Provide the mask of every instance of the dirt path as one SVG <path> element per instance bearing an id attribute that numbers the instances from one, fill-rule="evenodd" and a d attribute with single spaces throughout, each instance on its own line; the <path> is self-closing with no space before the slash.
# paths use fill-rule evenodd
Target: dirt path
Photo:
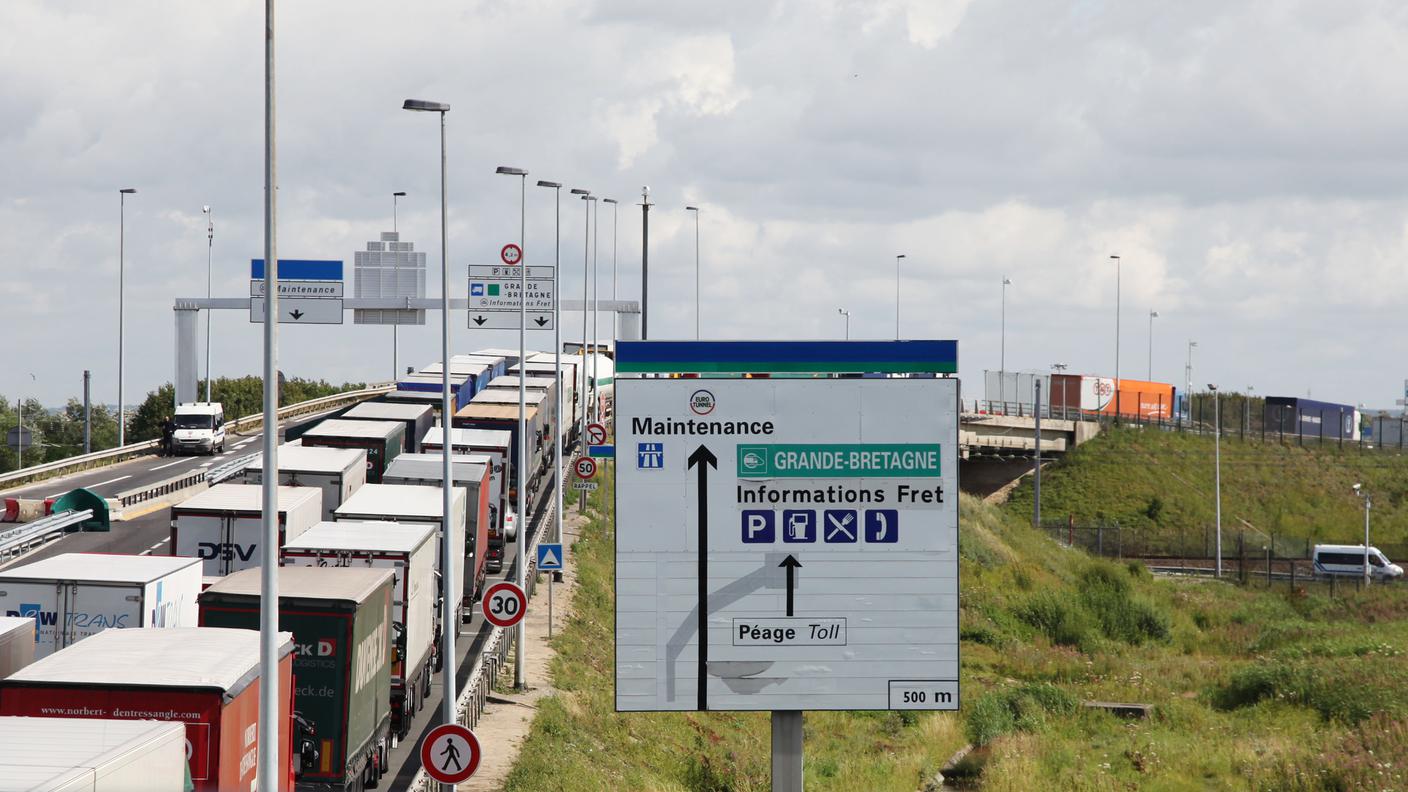
<path id="1" fill-rule="evenodd" d="M 520 693 L 508 692 L 513 686 L 513 656 L 500 674 L 499 683 L 474 731 L 480 742 L 483 756 L 479 769 L 471 780 L 457 787 L 460 791 L 495 792 L 503 788 L 506 779 L 530 730 L 538 700 L 555 692 L 551 685 L 549 665 L 555 653 L 548 643 L 548 594 L 547 573 L 543 573 L 526 616 L 526 642 L 528 649 L 524 665 L 526 691 Z M 574 510 L 568 510 L 564 519 L 563 540 L 569 547 L 563 581 L 553 586 L 553 630 L 560 633 L 565 628 L 577 584 L 571 549 L 579 536 L 584 518 Z"/>

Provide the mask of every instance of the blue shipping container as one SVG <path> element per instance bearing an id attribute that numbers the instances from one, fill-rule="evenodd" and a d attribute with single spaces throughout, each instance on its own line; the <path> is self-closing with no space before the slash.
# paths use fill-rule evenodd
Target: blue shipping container
<path id="1" fill-rule="evenodd" d="M 1357 439 L 1356 408 L 1350 405 L 1323 402 L 1299 397 L 1266 397 L 1264 409 L 1264 419 L 1268 433 L 1275 432 L 1282 435 L 1332 440 L 1347 439 Z"/>

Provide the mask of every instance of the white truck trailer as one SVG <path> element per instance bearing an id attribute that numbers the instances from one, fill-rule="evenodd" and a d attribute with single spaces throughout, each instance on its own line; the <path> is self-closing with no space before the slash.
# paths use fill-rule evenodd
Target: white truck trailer
<path id="1" fill-rule="evenodd" d="M 171 555 L 201 558 L 204 576 L 220 576 L 260 566 L 262 535 L 262 486 L 226 483 L 214 486 L 171 509 Z M 322 513 L 322 492 L 316 487 L 298 487 L 280 486 L 277 490 L 277 517 L 280 547 L 320 521 Z"/>
<path id="2" fill-rule="evenodd" d="M 40 659 L 108 628 L 159 627 L 195 627 L 198 623 L 198 596 L 201 590 L 201 564 L 197 559 L 152 556 L 69 553 L 0 571 L 0 609 L 5 615 L 27 618 L 35 624 L 33 659 Z"/>
<path id="3" fill-rule="evenodd" d="M 353 492 L 367 482 L 367 451 L 354 448 L 336 448 L 283 444 L 277 451 L 280 485 L 297 487 L 316 487 L 322 491 L 322 520 L 332 520 L 334 511 Z M 261 453 L 243 470 L 243 481 L 247 484 L 260 484 L 263 480 L 263 461 Z"/>

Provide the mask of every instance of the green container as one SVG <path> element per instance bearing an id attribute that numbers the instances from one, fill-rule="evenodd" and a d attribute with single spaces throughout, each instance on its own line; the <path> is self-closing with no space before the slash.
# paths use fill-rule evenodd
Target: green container
<path id="1" fill-rule="evenodd" d="M 394 652 L 391 619 L 394 571 L 380 568 L 284 567 L 279 570 L 279 629 L 294 633 L 295 711 L 311 722 L 320 756 L 318 764 L 302 771 L 298 781 L 350 786 L 358 780 L 373 755 L 386 750 L 390 721 L 390 671 Z M 260 598 L 260 569 L 249 569 L 229 575 L 206 590 L 200 597 L 200 617 L 202 626 L 258 629 Z"/>

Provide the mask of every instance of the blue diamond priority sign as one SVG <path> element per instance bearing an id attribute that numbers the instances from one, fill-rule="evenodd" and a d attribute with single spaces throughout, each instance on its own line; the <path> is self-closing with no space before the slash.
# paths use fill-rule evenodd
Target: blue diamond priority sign
<path id="1" fill-rule="evenodd" d="M 559 571 L 563 569 L 565 557 L 562 543 L 539 543 L 537 547 L 537 566 L 540 571 Z"/>

